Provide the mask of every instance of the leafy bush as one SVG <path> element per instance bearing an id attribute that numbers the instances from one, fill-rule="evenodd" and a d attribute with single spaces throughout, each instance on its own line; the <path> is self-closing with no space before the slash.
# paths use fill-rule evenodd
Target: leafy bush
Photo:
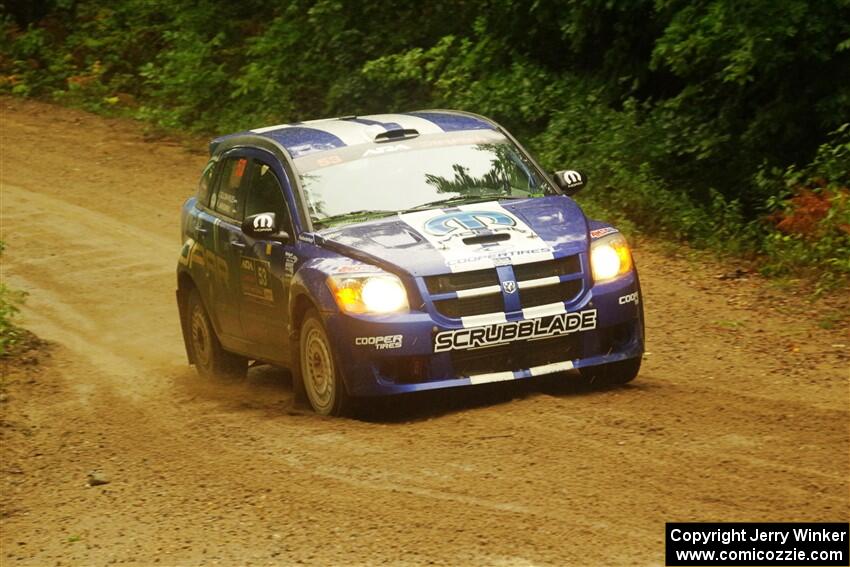
<path id="1" fill-rule="evenodd" d="M 766 218 L 772 226 L 762 244 L 768 258 L 766 269 L 769 273 L 786 273 L 804 266 L 822 273 L 820 283 L 824 287 L 846 282 L 850 274 L 850 166 L 850 124 L 844 124 L 832 134 L 830 141 L 820 146 L 814 159 L 809 165 L 801 169 L 791 166 L 784 170 L 761 171 L 758 180 L 766 191 L 775 195 L 769 203 L 774 212 Z"/>
<path id="2" fill-rule="evenodd" d="M 744 3 L 727 0 L 642 0 L 602 3 L 595 0 L 490 0 L 364 3 L 353 0 L 290 0 L 286 3 L 167 0 L 36 0 L 34 9 L 5 17 L 0 45 L 0 92 L 47 97 L 101 111 L 129 113 L 167 127 L 214 133 L 317 117 L 440 107 L 459 108 L 493 116 L 532 148 L 547 168 L 574 167 L 588 170 L 593 186 L 579 198 L 588 209 L 632 224 L 640 230 L 727 252 L 763 255 L 767 272 L 778 273 L 804 266 L 843 279 L 848 261 L 845 232 L 848 157 L 842 125 L 850 116 L 850 8 L 846 0 L 755 0 Z M 804 234 L 789 229 L 814 202 L 824 212 Z"/>

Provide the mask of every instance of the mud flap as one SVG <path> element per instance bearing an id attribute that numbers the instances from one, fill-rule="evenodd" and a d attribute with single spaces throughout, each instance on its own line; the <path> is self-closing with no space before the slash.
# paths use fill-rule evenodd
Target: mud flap
<path id="1" fill-rule="evenodd" d="M 190 365 L 195 363 L 193 349 L 191 348 L 190 337 L 190 330 L 187 311 L 187 307 L 188 295 L 185 290 L 177 289 L 176 294 L 181 327 L 187 359 Z"/>

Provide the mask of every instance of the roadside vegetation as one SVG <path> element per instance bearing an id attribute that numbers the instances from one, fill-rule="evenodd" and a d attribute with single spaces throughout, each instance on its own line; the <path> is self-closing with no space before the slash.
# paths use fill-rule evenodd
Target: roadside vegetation
<path id="1" fill-rule="evenodd" d="M 592 184 L 579 198 L 591 210 L 604 209 L 641 232 L 687 242 L 694 247 L 747 256 L 769 275 L 808 274 L 817 278 L 819 290 L 847 284 L 850 273 L 850 5 L 844 0 L 752 0 L 598 2 L 593 0 L 489 0 L 367 3 L 350 0 L 294 0 L 286 3 L 166 0 L 38 0 L 7 10 L 0 48 L 0 92 L 45 98 L 97 111 L 135 116 L 166 128 L 218 134 L 263 125 L 326 116 L 443 107 L 460 108 L 492 116 L 514 132 L 551 169 L 569 167 L 588 171 Z"/>

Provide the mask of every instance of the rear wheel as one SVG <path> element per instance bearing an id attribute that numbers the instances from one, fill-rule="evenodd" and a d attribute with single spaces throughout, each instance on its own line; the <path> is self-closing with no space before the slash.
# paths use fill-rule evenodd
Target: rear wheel
<path id="1" fill-rule="evenodd" d="M 245 376 L 247 369 L 247 359 L 241 356 L 229 352 L 223 349 L 216 335 L 210 319 L 197 290 L 192 290 L 187 305 L 187 319 L 190 331 L 190 346 L 195 364 L 199 374 L 205 377 L 215 377 L 238 378 Z"/>
<path id="2" fill-rule="evenodd" d="M 641 365 L 641 357 L 595 366 L 580 369 L 581 377 L 590 384 L 595 385 L 622 385 L 634 380 L 638 373 Z"/>
<path id="3" fill-rule="evenodd" d="M 351 409 L 351 400 L 347 392 L 338 369 L 333 349 L 322 322 L 317 312 L 312 308 L 306 313 L 300 330 L 299 351 L 299 376 L 308 400 L 315 412 L 321 415 L 343 415 Z"/>

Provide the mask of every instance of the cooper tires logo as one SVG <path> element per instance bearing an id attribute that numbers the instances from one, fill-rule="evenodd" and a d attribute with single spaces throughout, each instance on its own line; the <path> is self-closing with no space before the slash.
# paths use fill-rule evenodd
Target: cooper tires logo
<path id="1" fill-rule="evenodd" d="M 504 290 L 507 294 L 512 294 L 516 292 L 517 286 L 516 282 L 512 280 L 502 282 L 502 286 Z"/>
<path id="2" fill-rule="evenodd" d="M 397 349 L 402 347 L 403 343 L 403 335 L 387 335 L 383 336 L 355 337 L 355 346 L 372 346 L 377 350 Z"/>
<path id="3" fill-rule="evenodd" d="M 632 303 L 639 304 L 639 296 L 638 292 L 634 292 L 624 296 L 619 297 L 618 302 L 621 305 Z"/>
<path id="4" fill-rule="evenodd" d="M 459 211 L 438 216 L 426 222 L 423 228 L 430 234 L 442 237 L 458 231 L 464 232 L 477 231 L 501 227 L 505 228 L 516 226 L 516 221 L 511 216 L 497 211 Z"/>

